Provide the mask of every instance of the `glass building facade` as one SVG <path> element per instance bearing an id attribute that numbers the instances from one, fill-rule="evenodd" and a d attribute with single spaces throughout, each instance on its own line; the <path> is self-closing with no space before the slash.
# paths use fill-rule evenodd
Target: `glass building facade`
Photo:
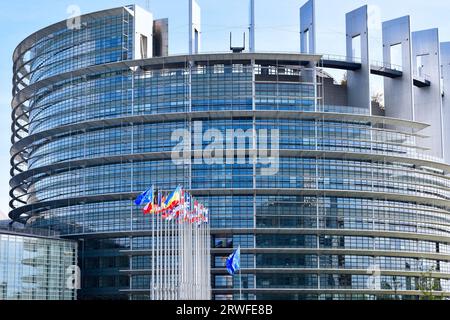
<path id="1" fill-rule="evenodd" d="M 77 265 L 77 242 L 46 237 L 42 237 L 24 233 L 20 231 L 14 231 L 0 229 L 0 300 L 76 300 L 76 291 L 69 286 L 68 283 L 73 284 L 70 278 L 73 274 L 73 267 Z"/>
<path id="2" fill-rule="evenodd" d="M 211 215 L 212 279 L 214 299 L 239 299 L 239 278 L 228 275 L 225 269 L 225 259 L 238 244 L 242 249 L 242 291 L 246 299 L 417 299 L 421 293 L 419 284 L 423 273 L 432 270 L 442 295 L 450 295 L 450 193 L 449 166 L 442 161 L 425 155 L 419 141 L 426 124 L 399 119 L 372 116 L 369 110 L 324 103 L 323 86 L 319 72 L 320 56 L 296 54 L 258 53 L 198 54 L 133 60 L 133 32 L 128 29 L 134 18 L 132 7 L 113 9 L 83 16 L 81 29 L 68 29 L 64 22 L 43 29 L 22 42 L 14 53 L 14 80 L 11 197 L 11 218 L 22 223 L 31 220 L 32 226 L 51 228 L 80 243 L 79 260 L 83 275 L 80 299 L 148 299 L 151 234 L 150 222 L 133 203 L 134 196 L 152 184 L 170 190 L 181 184 L 208 206 Z M 177 165 L 172 161 L 171 152 L 179 142 L 171 134 L 180 129 L 189 131 L 194 140 L 210 129 L 224 133 L 228 130 L 279 130 L 279 171 L 273 175 L 260 175 L 266 165 L 252 162 L 249 154 L 244 154 L 232 164 L 195 162 Z M 190 145 L 194 153 L 206 149 L 211 140 Z M 373 268 L 381 270 L 378 286 L 371 286 Z M 250 136 L 244 143 L 246 149 L 253 149 L 255 138 Z M 194 131 L 201 122 L 202 132 Z"/>

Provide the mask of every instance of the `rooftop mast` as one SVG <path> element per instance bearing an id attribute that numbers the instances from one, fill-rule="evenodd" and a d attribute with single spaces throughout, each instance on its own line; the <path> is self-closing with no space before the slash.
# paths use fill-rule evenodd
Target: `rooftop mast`
<path id="1" fill-rule="evenodd" d="M 255 0 L 250 0 L 250 17 L 249 34 L 250 32 L 249 41 L 249 51 L 253 53 L 255 52 Z"/>

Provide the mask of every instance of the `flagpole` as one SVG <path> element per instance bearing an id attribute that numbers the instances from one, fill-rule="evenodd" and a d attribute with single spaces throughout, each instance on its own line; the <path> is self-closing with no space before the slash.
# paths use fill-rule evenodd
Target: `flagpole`
<path id="1" fill-rule="evenodd" d="M 242 298 L 242 272 L 240 268 L 239 270 L 239 284 L 240 296 L 240 300 L 244 300 Z"/>
<path id="2" fill-rule="evenodd" d="M 237 249 L 239 253 L 239 283 L 240 300 L 244 300 L 242 298 L 242 272 L 240 260 L 240 245 L 238 245 L 238 249 Z"/>
<path id="3" fill-rule="evenodd" d="M 151 242 L 152 246 L 151 248 L 152 252 L 152 259 L 151 263 L 152 267 L 151 272 L 151 300 L 154 301 L 155 299 L 155 218 L 156 218 L 154 214 L 152 217 L 152 238 Z"/>

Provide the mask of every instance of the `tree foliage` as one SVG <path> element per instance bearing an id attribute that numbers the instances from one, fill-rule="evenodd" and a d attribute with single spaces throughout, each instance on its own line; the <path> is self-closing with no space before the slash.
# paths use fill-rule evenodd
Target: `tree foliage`
<path id="1" fill-rule="evenodd" d="M 418 288 L 422 294 L 419 300 L 443 300 L 444 298 L 443 294 L 437 294 L 435 293 L 442 290 L 442 288 L 439 279 L 433 277 L 433 273 L 437 270 L 433 267 L 426 272 L 422 273 L 418 280 Z"/>

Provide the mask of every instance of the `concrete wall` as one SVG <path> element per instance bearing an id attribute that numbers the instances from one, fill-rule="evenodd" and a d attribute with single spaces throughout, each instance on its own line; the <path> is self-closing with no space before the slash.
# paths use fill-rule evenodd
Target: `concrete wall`
<path id="1" fill-rule="evenodd" d="M 201 48 L 201 9 L 196 0 L 189 0 L 189 54 L 196 54 L 200 52 Z"/>
<path id="2" fill-rule="evenodd" d="M 134 59 L 138 59 L 149 58 L 153 56 L 153 15 L 149 12 L 138 6 L 134 6 L 134 50 L 133 55 Z M 143 37 L 145 37 L 147 41 L 146 50 L 141 50 L 143 49 L 142 42 Z"/>
<path id="3" fill-rule="evenodd" d="M 364 6 L 346 14 L 346 38 L 347 58 L 360 58 L 362 65 L 361 70 L 351 71 L 348 72 L 348 80 L 347 84 L 348 92 L 348 106 L 371 109 L 370 84 L 370 65 L 369 52 L 368 29 L 368 6 Z M 361 47 L 359 48 L 353 48 L 353 38 L 357 37 L 359 35 Z M 361 57 L 354 57 L 354 49 L 361 51 Z"/>
<path id="4" fill-rule="evenodd" d="M 426 129 L 421 133 L 432 138 L 428 139 L 419 139 L 418 144 L 430 149 L 427 154 L 437 157 L 443 157 L 442 105 L 441 88 L 440 46 L 439 41 L 438 29 L 430 29 L 412 33 L 412 48 L 413 72 L 416 77 L 422 77 L 426 75 L 432 85 L 422 88 L 414 87 L 414 103 L 415 121 L 424 122 L 431 125 Z M 416 66 L 417 57 L 422 56 L 422 66 L 419 70 Z"/>
<path id="5" fill-rule="evenodd" d="M 442 88 L 443 95 L 442 99 L 443 129 L 443 133 L 444 157 L 445 161 L 450 164 L 450 42 L 445 42 L 440 44 L 441 59 L 442 71 L 442 79 L 443 77 Z"/>
<path id="6" fill-rule="evenodd" d="M 300 8 L 300 41 L 301 53 L 314 54 L 316 53 L 316 38 L 315 15 L 315 0 L 310 0 Z"/>
<path id="7" fill-rule="evenodd" d="M 323 78 L 323 83 L 324 105 L 333 105 L 344 106 L 348 105 L 347 87 L 342 85 L 335 84 L 333 78 Z"/>
<path id="8" fill-rule="evenodd" d="M 382 23 L 383 43 L 383 61 L 388 64 L 392 64 L 391 49 L 393 45 L 401 45 L 401 65 L 402 77 L 396 78 L 384 77 L 384 96 L 386 109 L 385 113 L 387 117 L 400 118 L 410 120 L 414 120 L 414 106 L 413 83 L 413 75 L 411 53 L 412 53 L 411 38 L 410 17 L 407 16 L 384 22 Z"/>

